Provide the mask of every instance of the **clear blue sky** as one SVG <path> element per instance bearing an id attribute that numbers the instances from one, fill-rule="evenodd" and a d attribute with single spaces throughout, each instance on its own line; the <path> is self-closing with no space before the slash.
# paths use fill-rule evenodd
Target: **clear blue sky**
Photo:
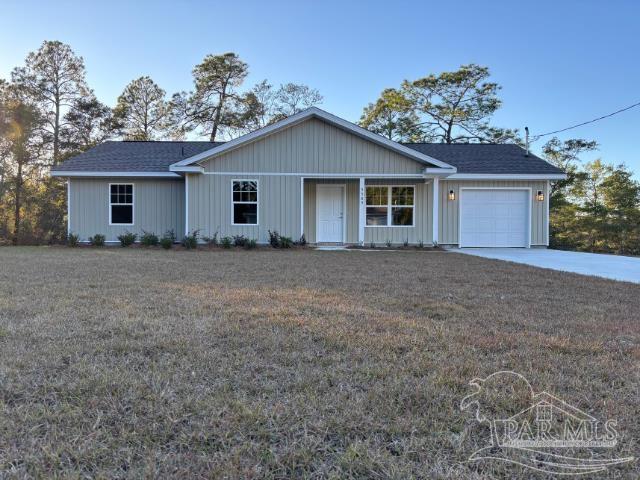
<path id="1" fill-rule="evenodd" d="M 129 80 L 148 74 L 169 93 L 191 88 L 190 69 L 208 53 L 236 52 L 250 67 L 249 85 L 266 78 L 275 84 L 291 81 L 317 87 L 325 97 L 322 108 L 354 122 L 358 119 L 364 105 L 376 99 L 382 88 L 398 86 L 401 81 L 456 68 L 462 64 L 473 62 L 491 67 L 493 79 L 503 87 L 500 95 L 505 104 L 494 118 L 494 125 L 521 129 L 528 124 L 532 134 L 553 130 L 596 117 L 640 101 L 640 1 L 493 1 L 489 2 L 317 1 L 166 1 L 3 1 L 0 7 L 0 77 L 4 77 L 45 39 L 67 42 L 85 59 L 88 81 L 101 101 L 112 105 Z M 563 134 L 561 138 L 581 137 L 598 141 L 601 146 L 597 156 L 614 163 L 624 162 L 640 175 L 639 149 L 640 107 L 607 120 Z M 533 149 L 539 151 L 540 141 Z"/>

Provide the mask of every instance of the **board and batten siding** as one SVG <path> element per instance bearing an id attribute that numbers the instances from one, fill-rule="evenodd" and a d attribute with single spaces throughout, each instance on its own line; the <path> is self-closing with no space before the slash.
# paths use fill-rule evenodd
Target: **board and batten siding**
<path id="1" fill-rule="evenodd" d="M 318 174 L 353 174 L 364 173 L 387 174 L 420 174 L 426 166 L 418 162 L 317 119 L 310 119 L 208 160 L 200 162 L 206 173 L 224 172 L 283 173 Z"/>
<path id="2" fill-rule="evenodd" d="M 439 236 L 439 243 L 445 245 L 458 245 L 458 239 L 460 195 L 460 188 L 531 188 L 530 200 L 531 204 L 531 246 L 542 246 L 547 245 L 548 237 L 547 206 L 549 195 L 547 181 L 491 181 L 487 180 L 469 181 L 449 181 L 445 180 L 440 182 Z M 542 190 L 545 195 L 545 201 L 538 201 L 534 198 L 538 190 Z M 448 200 L 448 192 L 453 189 L 455 193 L 455 200 Z"/>
<path id="3" fill-rule="evenodd" d="M 197 230 L 201 236 L 213 236 L 216 232 L 219 237 L 241 235 L 262 243 L 268 242 L 268 230 L 276 230 L 282 235 L 298 240 L 300 236 L 300 216 L 301 178 L 296 176 L 254 175 L 217 175 L 187 174 L 189 202 L 188 217 L 188 227 L 190 231 Z M 232 200 L 232 180 L 258 180 L 258 225 L 233 225 L 232 216 L 233 207 Z"/>
<path id="4" fill-rule="evenodd" d="M 327 179 L 305 179 L 304 184 L 304 229 L 305 237 L 309 243 L 316 243 L 317 215 L 316 193 L 318 184 L 337 185 L 345 185 L 346 204 L 345 209 L 346 243 L 358 243 L 359 193 L 359 181 L 350 179 L 345 180 Z"/>
<path id="5" fill-rule="evenodd" d="M 104 234 L 107 241 L 118 242 L 118 235 L 128 231 L 140 235 L 143 230 L 162 236 L 167 230 L 173 230 L 179 240 L 184 234 L 184 184 L 182 180 L 126 178 L 106 178 L 98 179 L 72 178 L 69 184 L 69 197 L 70 201 L 69 224 L 70 232 L 78 234 L 82 242 L 96 234 Z M 109 225 L 109 183 L 126 184 L 134 184 L 134 225 L 129 226 Z"/>

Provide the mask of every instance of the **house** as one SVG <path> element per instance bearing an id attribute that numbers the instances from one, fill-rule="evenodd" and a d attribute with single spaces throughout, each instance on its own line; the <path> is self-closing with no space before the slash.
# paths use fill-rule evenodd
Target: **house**
<path id="1" fill-rule="evenodd" d="M 84 239 L 101 232 L 113 243 L 123 231 L 163 233 L 171 229 L 179 236 L 197 230 L 203 236 L 243 235 L 267 243 L 269 229 L 298 240 L 303 234 L 309 243 L 352 244 L 436 244 L 466 247 L 527 247 L 548 245 L 549 229 L 548 205 L 550 181 L 566 178 L 562 171 L 515 145 L 477 144 L 401 144 L 385 138 L 317 108 L 311 108 L 269 126 L 224 143 L 212 142 L 106 142 L 53 168 L 52 175 L 68 179 L 68 229 Z"/>

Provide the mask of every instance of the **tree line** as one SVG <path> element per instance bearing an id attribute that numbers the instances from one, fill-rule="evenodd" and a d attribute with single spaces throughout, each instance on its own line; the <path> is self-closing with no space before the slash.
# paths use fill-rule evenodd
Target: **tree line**
<path id="1" fill-rule="evenodd" d="M 206 56 L 192 71 L 192 89 L 169 94 L 148 76 L 142 76 L 126 84 L 114 107 L 101 103 L 87 83 L 84 62 L 69 45 L 56 41 L 45 41 L 37 51 L 28 54 L 23 65 L 14 69 L 8 80 L 0 79 L 0 243 L 51 243 L 65 241 L 66 196 L 63 181 L 47 176 L 49 168 L 108 139 L 147 140 L 200 138 L 217 141 L 254 131 L 324 101 L 319 91 L 304 84 L 287 83 L 276 86 L 265 80 L 249 87 L 245 85 L 250 68 L 234 53 Z M 359 125 L 398 142 L 481 143 L 523 143 L 519 130 L 497 127 L 490 121 L 502 104 L 499 95 L 500 85 L 490 80 L 490 70 L 484 66 L 468 64 L 456 70 L 404 81 L 397 87 L 383 90 L 378 99 L 364 107 Z M 584 164 L 580 160 L 580 154 L 598 149 L 596 142 L 582 139 L 560 140 L 554 137 L 542 147 L 542 157 L 568 172 L 568 180 L 554 183 L 550 197 L 551 243 L 552 247 L 590 251 L 640 254 L 640 187 L 626 166 L 609 164 L 599 160 Z"/>

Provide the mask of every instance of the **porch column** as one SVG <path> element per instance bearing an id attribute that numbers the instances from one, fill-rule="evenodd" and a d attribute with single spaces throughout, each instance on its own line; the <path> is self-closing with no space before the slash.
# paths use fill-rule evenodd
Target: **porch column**
<path id="1" fill-rule="evenodd" d="M 439 177 L 435 176 L 433 179 L 433 191 L 432 214 L 433 224 L 432 228 L 433 238 L 433 244 L 436 245 L 439 243 L 439 197 L 440 199 L 439 190 Z"/>
<path id="2" fill-rule="evenodd" d="M 300 182 L 300 239 L 304 234 L 305 236 L 304 227 L 304 177 L 301 177 Z"/>
<path id="3" fill-rule="evenodd" d="M 365 196 L 365 178 L 360 176 L 359 181 L 359 204 L 358 227 L 358 243 L 362 246 L 364 245 L 365 235 L 365 205 L 366 201 Z"/>

